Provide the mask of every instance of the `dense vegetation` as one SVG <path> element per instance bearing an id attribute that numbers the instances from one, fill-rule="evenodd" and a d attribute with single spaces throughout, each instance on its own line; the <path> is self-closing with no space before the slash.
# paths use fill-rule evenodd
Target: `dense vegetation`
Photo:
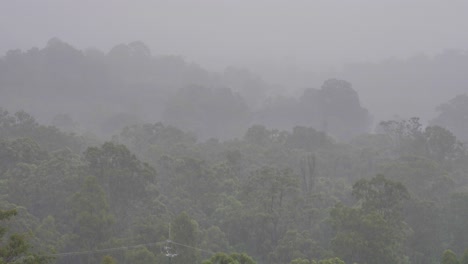
<path id="1" fill-rule="evenodd" d="M 21 111 L 12 114 L 5 109 L 0 110 L 0 213 L 2 242 L 0 249 L 0 263 L 166 263 L 165 246 L 177 252 L 171 263 L 224 263 L 321 264 L 468 263 L 468 153 L 464 144 L 450 131 L 464 132 L 462 120 L 468 113 L 463 94 L 441 106 L 439 115 L 426 127 L 416 118 L 380 121 L 375 133 L 368 133 L 371 125 L 370 113 L 360 105 L 358 96 L 349 82 L 333 79 L 326 81 L 320 89 L 306 89 L 300 98 L 278 98 L 265 104 L 260 104 L 266 84 L 242 71 L 232 69 L 222 75 L 212 74 L 174 57 L 152 57 L 143 43 L 116 46 L 108 55 L 95 51 L 82 52 L 54 39 L 44 50 L 12 51 L 0 60 L 0 91 L 16 105 L 22 98 L 17 95 L 36 87 L 31 99 L 48 102 L 51 95 L 63 100 L 63 109 L 96 111 L 95 106 L 80 105 L 82 99 L 90 104 L 102 102 L 103 109 L 111 109 L 120 102 L 113 99 L 125 96 L 122 104 L 139 102 L 148 111 L 160 108 L 160 122 L 146 122 L 132 116 L 138 112 L 126 112 L 126 106 L 116 112 L 87 114 L 87 118 L 96 117 L 92 126 L 78 125 L 64 112 L 51 113 L 54 126 L 41 125 L 31 114 Z M 258 97 L 244 98 L 240 79 L 248 80 L 243 87 L 257 88 Z M 173 73 L 183 73 L 193 79 L 176 78 Z M 65 105 L 71 98 L 75 98 L 75 104 Z M 142 94 L 146 90 L 160 93 Z"/>

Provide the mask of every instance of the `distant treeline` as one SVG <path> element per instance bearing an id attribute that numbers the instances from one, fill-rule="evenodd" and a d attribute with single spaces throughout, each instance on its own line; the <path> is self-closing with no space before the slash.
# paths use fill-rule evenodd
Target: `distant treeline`
<path id="1" fill-rule="evenodd" d="M 162 121 L 194 132 L 201 138 L 230 138 L 242 136 L 242 131 L 256 123 L 279 129 L 291 129 L 296 125 L 312 126 L 341 139 L 348 139 L 370 129 L 371 117 L 367 110 L 361 107 L 358 95 L 349 82 L 333 79 L 326 81 L 320 89 L 307 89 L 300 98 L 271 96 L 272 87 L 259 77 L 244 69 L 229 67 L 222 73 L 210 72 L 177 56 L 153 56 L 147 46 L 140 42 L 117 45 L 107 53 L 94 49 L 79 50 L 58 39 L 51 39 L 44 49 L 34 48 L 27 51 L 12 50 L 0 59 L 0 102 L 5 108 L 33 112 L 38 119 L 70 131 L 89 131 L 100 136 L 108 136 L 129 124 Z"/>

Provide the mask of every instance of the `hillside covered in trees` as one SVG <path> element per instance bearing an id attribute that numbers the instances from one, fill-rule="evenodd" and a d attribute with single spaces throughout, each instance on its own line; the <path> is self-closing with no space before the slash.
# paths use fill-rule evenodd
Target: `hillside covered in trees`
<path id="1" fill-rule="evenodd" d="M 274 87 L 248 70 L 230 67 L 221 73 L 208 71 L 179 57 L 155 55 L 141 42 L 117 45 L 106 53 L 95 49 L 79 50 L 58 39 L 51 39 L 43 49 L 34 48 L 27 51 L 13 50 L 0 58 L 0 232 L 3 240 L 0 247 L 0 263 L 166 263 L 169 249 L 174 253 L 172 263 L 353 264 L 395 264 L 468 263 L 468 167 L 467 136 L 468 96 L 456 93 L 451 100 L 433 105 L 438 112 L 426 125 L 417 117 L 375 120 L 350 81 L 330 77 L 318 88 L 306 88 L 299 97 L 273 95 Z"/>

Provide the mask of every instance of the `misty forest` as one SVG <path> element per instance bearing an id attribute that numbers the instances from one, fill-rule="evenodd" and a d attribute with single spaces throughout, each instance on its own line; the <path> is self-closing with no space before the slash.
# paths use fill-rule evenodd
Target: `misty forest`
<path id="1" fill-rule="evenodd" d="M 280 82 L 287 74 L 266 77 L 247 67 L 229 66 L 221 70 L 210 69 L 179 55 L 167 55 L 142 41 L 131 41 L 108 48 L 80 48 L 64 39 L 52 38 L 40 47 L 19 48 L 11 47 L 0 56 L 0 263 L 121 264 L 173 263 L 182 264 L 468 264 L 468 51 L 447 50 L 434 54 L 351 64 L 317 73 L 303 83 L 298 75 L 289 82 Z"/>

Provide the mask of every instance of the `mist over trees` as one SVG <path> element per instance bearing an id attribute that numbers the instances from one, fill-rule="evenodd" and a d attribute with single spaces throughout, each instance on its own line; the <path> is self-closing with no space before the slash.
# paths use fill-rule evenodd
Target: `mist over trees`
<path id="1" fill-rule="evenodd" d="M 310 88 L 305 90 L 299 98 L 290 98 L 280 97 L 270 102 L 262 109 L 257 114 L 256 122 L 275 128 L 290 129 L 298 125 L 311 126 L 317 129 L 328 133 L 342 140 L 348 140 L 363 133 L 369 132 L 372 119 L 367 110 L 361 106 L 358 95 L 349 82 L 343 80 L 329 79 L 323 83 L 321 89 Z"/>
<path id="2" fill-rule="evenodd" d="M 142 41 L 117 45 L 107 53 L 95 49 L 79 50 L 56 38 L 50 40 L 43 49 L 33 48 L 27 51 L 12 50 L 0 59 L 1 103 L 5 109 L 33 111 L 38 119 L 68 131 L 90 132 L 98 136 L 109 136 L 128 125 L 162 121 L 193 132 L 201 139 L 213 137 L 224 139 L 242 136 L 242 132 L 251 125 L 259 123 L 272 128 L 291 130 L 296 125 L 310 126 L 329 133 L 339 139 L 349 139 L 370 129 L 371 119 L 366 109 L 362 107 L 357 93 L 347 81 L 331 79 L 323 83 L 321 89 L 307 88 L 300 98 L 278 99 L 268 91 L 272 86 L 248 70 L 229 67 L 223 72 L 210 72 L 193 63 L 186 62 L 183 58 L 174 56 L 152 55 L 150 50 Z M 44 106 L 43 101 L 54 101 Z"/>
<path id="3" fill-rule="evenodd" d="M 468 68 L 468 54 L 466 50 L 449 49 L 431 56 L 423 54 L 416 55 L 405 59 L 399 58 L 391 58 L 377 62 L 349 63 L 341 70 L 336 72 L 336 76 L 352 83 L 358 89 L 361 99 L 378 119 L 389 119 L 399 116 L 403 118 L 409 118 L 413 116 L 418 116 L 427 122 L 436 116 L 436 106 L 446 102 L 458 95 L 467 93 L 466 86 L 468 82 L 468 77 L 465 73 Z"/>
<path id="4" fill-rule="evenodd" d="M 466 121 L 468 100 L 464 90 L 468 82 L 462 72 L 467 54 L 457 52 L 405 61 L 357 65 L 324 79 L 318 87 L 306 86 L 297 97 L 290 93 L 277 94 L 275 86 L 248 69 L 229 67 L 220 72 L 209 71 L 179 56 L 157 55 L 140 41 L 117 45 L 106 52 L 95 49 L 80 50 L 58 39 L 51 39 L 44 48 L 10 51 L 0 58 L 0 239 L 0 263 L 166 263 L 169 256 L 172 263 L 219 263 L 326 264 L 465 263 L 468 258 L 468 162 Z M 408 95 L 421 88 L 418 77 L 427 75 L 427 90 L 451 85 L 453 94 L 436 97 L 424 103 L 436 113 L 422 117 L 409 111 L 403 116 L 381 120 L 365 106 L 376 104 L 367 100 L 371 94 L 393 86 L 395 95 L 414 84 L 417 90 L 408 90 Z M 387 96 L 388 111 L 411 109 Z"/>

